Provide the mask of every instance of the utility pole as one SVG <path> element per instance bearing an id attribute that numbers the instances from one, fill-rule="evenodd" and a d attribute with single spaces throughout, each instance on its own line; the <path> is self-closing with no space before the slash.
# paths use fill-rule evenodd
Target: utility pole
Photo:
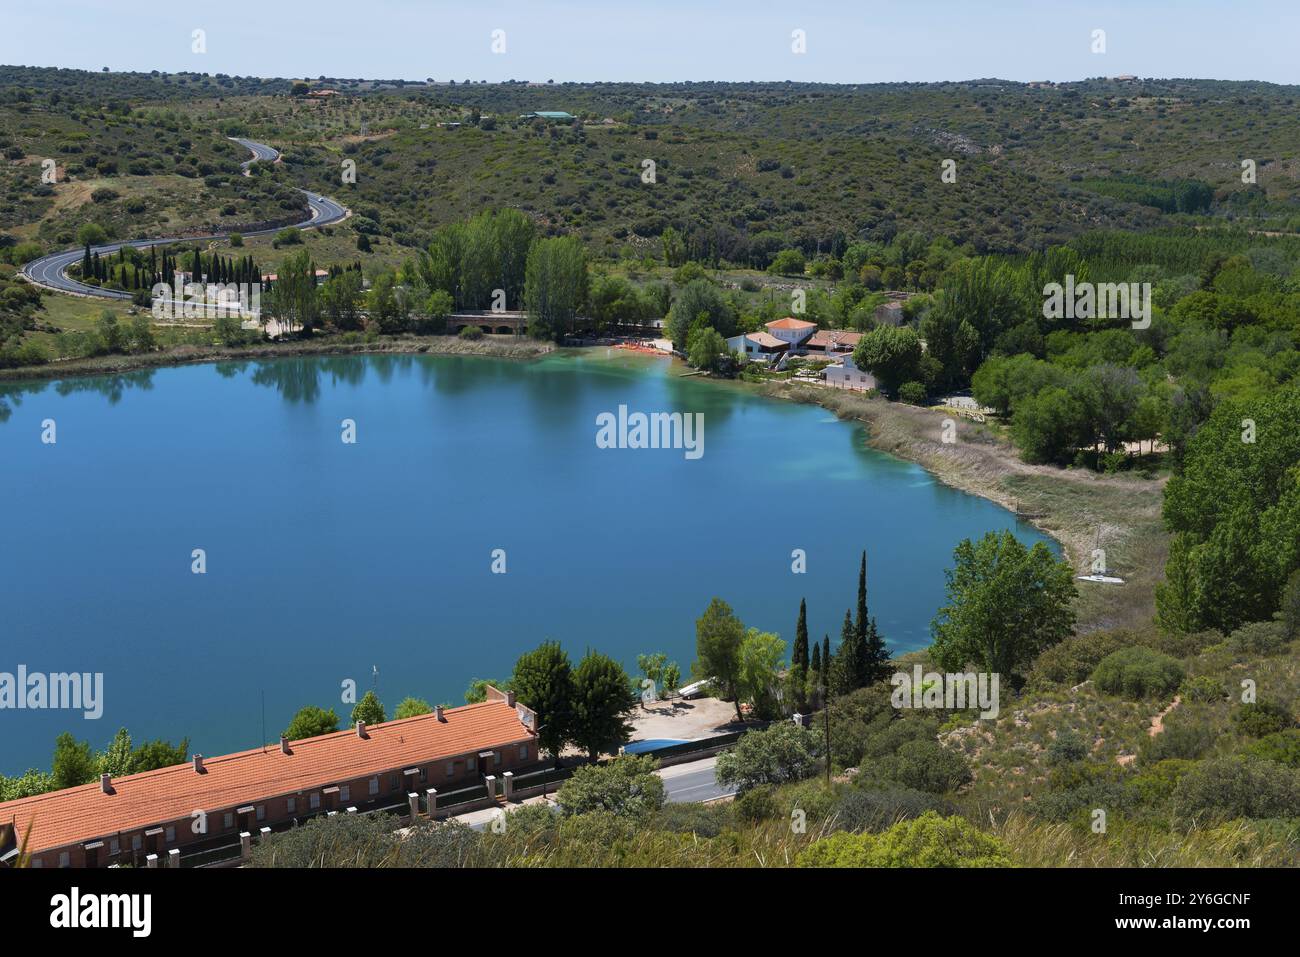
<path id="1" fill-rule="evenodd" d="M 823 707 L 825 742 L 826 782 L 828 789 L 831 784 L 831 749 L 829 725 L 829 699 L 825 692 L 825 688 L 824 684 L 819 684 L 818 688 L 819 692 L 823 699 Z"/>

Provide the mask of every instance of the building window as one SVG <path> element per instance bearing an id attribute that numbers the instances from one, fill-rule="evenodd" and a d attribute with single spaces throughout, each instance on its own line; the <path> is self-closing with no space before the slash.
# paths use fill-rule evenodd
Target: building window
<path id="1" fill-rule="evenodd" d="M 477 768 L 477 757 L 469 757 L 467 760 L 467 772 L 474 772 Z"/>
<path id="2" fill-rule="evenodd" d="M 420 783 L 427 783 L 428 776 L 428 772 L 427 768 L 421 767 L 419 770 L 419 779 Z"/>
<path id="3" fill-rule="evenodd" d="M 142 836 L 137 834 L 132 836 L 132 850 L 138 851 L 142 849 Z"/>
<path id="4" fill-rule="evenodd" d="M 231 829 L 234 825 L 234 817 L 232 812 L 225 812 L 223 820 L 223 825 L 224 829 Z"/>
<path id="5" fill-rule="evenodd" d="M 371 778 L 369 781 L 369 786 L 368 791 L 371 796 L 377 795 L 379 791 L 379 780 L 377 776 Z"/>
<path id="6" fill-rule="evenodd" d="M 320 794 L 317 792 L 313 792 L 310 796 L 310 808 L 314 810 L 320 808 Z"/>
<path id="7" fill-rule="evenodd" d="M 391 776 L 391 785 L 390 790 L 395 791 L 399 791 L 401 784 L 401 775 L 395 772 Z"/>
<path id="8" fill-rule="evenodd" d="M 501 764 L 502 757 L 500 752 L 493 752 L 493 763 L 494 767 Z"/>
<path id="9" fill-rule="evenodd" d="M 346 802 L 350 800 L 350 785 L 342 785 L 339 790 L 339 794 L 341 802 Z"/>
<path id="10" fill-rule="evenodd" d="M 287 797 L 286 810 L 288 814 L 292 814 L 296 812 L 296 797 Z"/>
<path id="11" fill-rule="evenodd" d="M 528 761 L 528 745 L 520 745 L 519 750 L 519 759 L 522 761 Z"/>
<path id="12" fill-rule="evenodd" d="M 43 859 L 38 857 L 31 858 L 31 866 L 34 868 L 43 868 L 44 864 Z"/>
<path id="13" fill-rule="evenodd" d="M 265 805 L 259 805 L 256 809 L 256 820 L 261 821 L 265 820 L 266 814 Z"/>
<path id="14" fill-rule="evenodd" d="M 446 777 L 451 778 L 455 776 L 455 761 L 448 761 L 446 764 Z"/>
<path id="15" fill-rule="evenodd" d="M 65 851 L 59 853 L 58 866 L 61 868 L 70 868 L 70 852 Z"/>
<path id="16" fill-rule="evenodd" d="M 110 855 L 117 856 L 120 852 L 120 840 L 114 838 L 110 840 Z"/>
<path id="17" fill-rule="evenodd" d="M 165 842 L 170 843 L 175 841 L 175 827 L 167 827 L 165 833 Z"/>

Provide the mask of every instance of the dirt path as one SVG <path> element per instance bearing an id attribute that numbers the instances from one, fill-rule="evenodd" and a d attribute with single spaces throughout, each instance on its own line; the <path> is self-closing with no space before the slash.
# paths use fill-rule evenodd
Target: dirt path
<path id="1" fill-rule="evenodd" d="M 1181 696 L 1176 696 L 1168 707 L 1156 715 L 1152 717 L 1150 726 L 1148 733 L 1150 737 L 1154 737 L 1164 732 L 1164 718 L 1177 707 L 1181 704 Z"/>
<path id="2" fill-rule="evenodd" d="M 1151 717 L 1147 735 L 1152 738 L 1164 732 L 1164 720 L 1181 702 L 1181 696 L 1175 696 L 1170 705 L 1160 712 Z M 1116 762 L 1123 766 L 1130 766 L 1136 759 L 1137 754 L 1123 754 L 1116 757 Z"/>

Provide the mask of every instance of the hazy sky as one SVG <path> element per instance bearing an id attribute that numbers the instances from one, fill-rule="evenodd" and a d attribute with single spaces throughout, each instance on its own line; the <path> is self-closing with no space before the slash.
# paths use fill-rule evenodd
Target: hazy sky
<path id="1" fill-rule="evenodd" d="M 1117 3 L 1068 0 L 745 0 L 465 0 L 455 3 L 438 0 L 222 0 L 218 3 L 163 4 L 155 0 L 5 0 L 0 62 L 9 64 L 296 77 L 330 76 L 384 78 L 672 81 L 693 80 L 929 81 L 995 77 L 1016 80 L 1067 80 L 1115 74 L 1300 82 L 1300 0 L 1126 0 Z M 192 32 L 205 30 L 207 53 L 192 53 Z M 805 31 L 807 52 L 792 53 L 792 31 Z M 1092 53 L 1092 32 L 1106 33 L 1106 53 Z M 505 31 L 505 53 L 492 53 L 492 31 Z"/>

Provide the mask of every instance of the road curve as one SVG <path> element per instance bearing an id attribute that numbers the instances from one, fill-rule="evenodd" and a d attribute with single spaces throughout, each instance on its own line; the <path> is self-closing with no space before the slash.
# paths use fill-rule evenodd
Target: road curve
<path id="1" fill-rule="evenodd" d="M 106 289 L 85 284 L 68 277 L 65 272 L 69 266 L 81 260 L 84 254 L 82 247 L 32 260 L 21 268 L 21 274 L 33 284 L 56 291 L 108 299 L 130 300 L 132 293 Z M 306 190 L 298 189 L 307 197 L 312 217 L 296 225 L 299 229 L 315 228 L 341 221 L 350 214 L 348 209 L 330 198 Z M 181 242 L 218 240 L 227 238 L 231 233 L 214 233 L 200 235 L 109 243 L 91 248 L 102 257 L 125 247 L 141 249 Z M 272 147 L 249 140 L 231 137 L 250 150 L 254 156 L 240 165 L 246 176 L 252 163 L 260 161 L 273 162 L 278 160 L 280 153 Z M 247 238 L 278 233 L 279 227 L 241 233 Z"/>

